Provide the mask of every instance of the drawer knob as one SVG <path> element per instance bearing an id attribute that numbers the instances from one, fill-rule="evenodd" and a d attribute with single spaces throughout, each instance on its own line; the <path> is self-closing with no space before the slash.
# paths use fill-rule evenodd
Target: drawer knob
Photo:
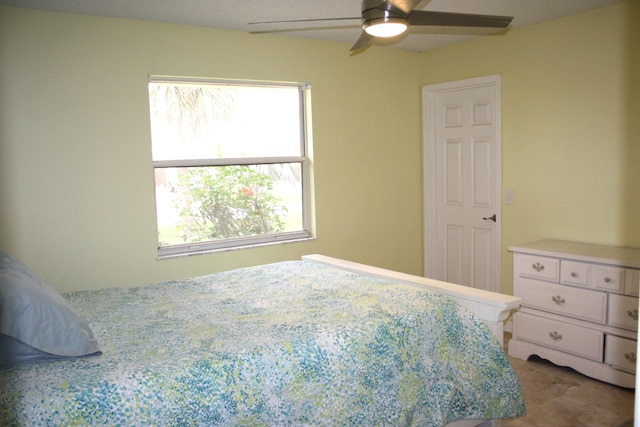
<path id="1" fill-rule="evenodd" d="M 552 301 L 558 305 L 563 305 L 566 301 L 564 298 L 559 295 L 555 295 L 557 296 L 552 296 Z"/>
<path id="2" fill-rule="evenodd" d="M 636 362 L 637 357 L 635 352 L 631 352 L 629 353 L 625 353 L 624 356 L 627 360 L 635 364 Z"/>
<path id="3" fill-rule="evenodd" d="M 571 272 L 570 275 L 570 276 L 574 278 L 578 276 L 579 275 L 575 272 Z"/>
<path id="4" fill-rule="evenodd" d="M 639 312 L 638 309 L 635 309 L 631 310 L 627 310 L 626 314 L 634 320 L 638 320 L 638 316 Z"/>
<path id="5" fill-rule="evenodd" d="M 536 264 L 532 264 L 532 267 L 535 271 L 539 272 L 544 270 L 544 265 L 539 263 L 539 262 L 534 263 Z"/>
<path id="6" fill-rule="evenodd" d="M 604 280 L 605 283 L 610 283 L 612 281 L 609 277 L 605 277 Z"/>
<path id="7" fill-rule="evenodd" d="M 562 335 L 557 332 L 558 331 L 552 331 L 554 332 L 549 332 L 549 336 L 555 341 L 558 341 L 562 339 Z"/>

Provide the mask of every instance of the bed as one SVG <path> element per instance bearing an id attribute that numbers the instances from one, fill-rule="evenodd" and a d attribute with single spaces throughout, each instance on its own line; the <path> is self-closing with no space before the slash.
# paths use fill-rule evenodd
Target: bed
<path id="1" fill-rule="evenodd" d="M 318 255 L 309 255 L 299 260 L 280 262 L 134 288 L 116 288 L 48 295 L 66 311 L 48 323 L 62 319 L 64 333 L 84 342 L 74 343 L 76 354 L 20 348 L 28 339 L 7 328 L 9 294 L 0 299 L 0 337 L 4 337 L 3 352 L 25 356 L 25 360 L 8 360 L 0 369 L 0 425 L 48 426 L 53 425 L 228 426 L 367 426 L 400 425 L 441 426 L 517 417 L 526 412 L 520 383 L 502 347 L 502 323 L 519 304 L 519 299 Z M 27 278 L 39 292 L 47 286 L 14 258 L 0 256 L 0 273 L 18 264 L 22 273 L 5 276 L 3 285 Z M 58 345 L 64 337 L 44 345 Z M 78 331 L 68 332 L 76 321 Z M 49 331 L 48 337 L 61 331 Z"/>

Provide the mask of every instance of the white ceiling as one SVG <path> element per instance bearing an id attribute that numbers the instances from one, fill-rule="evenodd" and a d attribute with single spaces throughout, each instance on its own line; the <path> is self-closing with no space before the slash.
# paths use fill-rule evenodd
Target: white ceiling
<path id="1" fill-rule="evenodd" d="M 117 17 L 228 29 L 249 32 L 281 30 L 277 34 L 348 42 L 353 44 L 361 32 L 359 19 L 346 21 L 294 24 L 271 24 L 249 25 L 250 22 L 341 17 L 359 17 L 361 13 L 361 0 L 163 0 L 0 0 L 0 5 L 34 8 L 91 15 Z M 615 3 L 621 0 L 424 0 L 416 8 L 426 10 L 495 15 L 513 16 L 512 29 L 554 19 Z M 409 34 L 387 43 L 397 48 L 418 51 L 422 51 L 466 40 L 482 34 L 478 29 L 467 29 L 465 34 L 458 29 L 453 33 L 451 29 L 428 27 L 413 27 Z M 343 26 L 327 28 L 332 24 Z"/>

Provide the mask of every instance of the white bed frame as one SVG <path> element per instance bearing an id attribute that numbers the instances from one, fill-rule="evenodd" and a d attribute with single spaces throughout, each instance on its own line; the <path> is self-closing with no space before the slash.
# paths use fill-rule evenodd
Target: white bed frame
<path id="1" fill-rule="evenodd" d="M 493 331 L 500 343 L 504 346 L 504 324 L 512 311 L 518 309 L 521 303 L 520 298 L 454 284 L 376 267 L 321 255 L 314 254 L 302 256 L 303 260 L 330 265 L 334 267 L 371 276 L 387 278 L 428 289 L 438 293 L 446 295 L 475 314 L 481 319 L 485 321 Z M 448 424 L 448 427 L 459 427 L 476 426 L 480 422 L 482 426 L 489 425 L 496 427 L 501 425 L 501 420 L 494 420 L 482 422 L 481 420 L 464 420 Z"/>

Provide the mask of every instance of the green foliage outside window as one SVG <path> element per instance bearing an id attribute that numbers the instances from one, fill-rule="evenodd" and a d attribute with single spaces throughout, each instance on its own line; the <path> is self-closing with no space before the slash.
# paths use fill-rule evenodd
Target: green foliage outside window
<path id="1" fill-rule="evenodd" d="M 281 217 L 287 210 L 273 194 L 273 179 L 270 175 L 260 172 L 257 168 L 249 166 L 225 166 L 223 167 L 200 167 L 188 168 L 180 176 L 179 181 L 182 197 L 175 206 L 179 211 L 178 227 L 185 242 L 197 242 L 220 239 L 262 235 L 280 232 L 285 228 Z"/>

